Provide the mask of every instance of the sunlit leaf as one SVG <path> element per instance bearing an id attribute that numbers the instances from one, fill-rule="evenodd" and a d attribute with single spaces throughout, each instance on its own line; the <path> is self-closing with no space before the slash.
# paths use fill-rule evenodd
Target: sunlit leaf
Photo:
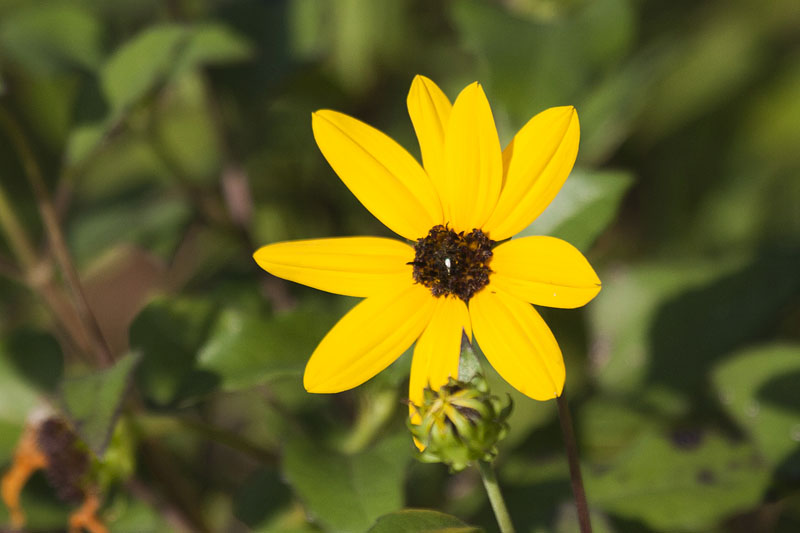
<path id="1" fill-rule="evenodd" d="M 27 3 L 0 19 L 0 48 L 6 58 L 12 59 L 25 68 L 36 74 L 50 74 L 76 67 L 87 69 L 94 69 L 100 64 L 102 57 L 102 49 L 103 28 L 93 13 L 76 3 L 56 2 Z"/>
<path id="2" fill-rule="evenodd" d="M 116 50 L 104 66 L 101 73 L 102 85 L 106 96 L 113 109 L 121 110 L 135 103 L 167 78 L 182 48 L 188 40 L 188 31 L 185 27 L 173 24 L 164 24 L 149 27 Z"/>
<path id="3" fill-rule="evenodd" d="M 648 527 L 661 531 L 709 531 L 722 519 L 757 505 L 769 480 L 769 475 L 755 449 L 745 444 L 734 444 L 713 433 L 700 433 L 691 441 L 671 440 L 655 433 L 642 435 L 611 467 L 598 472 L 585 468 L 584 477 L 592 503 L 610 513 L 642 522 Z"/>
<path id="4" fill-rule="evenodd" d="M 797 273 L 800 262 L 800 249 L 763 250 L 743 267 L 731 272 L 717 275 L 711 283 L 691 289 L 675 298 L 664 301 L 649 328 L 652 358 L 648 378 L 651 383 L 662 384 L 675 391 L 695 393 L 704 389 L 707 384 L 707 377 L 715 363 L 725 357 L 739 346 L 755 341 L 774 329 L 775 323 L 785 312 L 785 308 L 800 295 L 800 278 Z"/>
<path id="5" fill-rule="evenodd" d="M 609 390 L 625 391 L 634 390 L 644 382 L 650 369 L 653 347 L 650 335 L 660 307 L 667 301 L 675 299 L 688 290 L 700 287 L 740 264 L 726 264 L 702 262 L 673 262 L 666 264 L 639 265 L 616 270 L 603 277 L 603 289 L 588 309 L 596 343 L 592 355 L 595 376 L 601 386 Z"/>
<path id="6" fill-rule="evenodd" d="M 366 531 L 380 515 L 400 509 L 403 504 L 403 482 L 406 463 L 411 455 L 411 440 L 404 431 L 378 443 L 371 448 L 352 455 L 343 455 L 326 449 L 308 438 L 296 437 L 288 442 L 284 452 L 283 469 L 286 478 L 306 507 L 314 520 L 332 531 Z"/>
<path id="7" fill-rule="evenodd" d="M 224 25 L 213 23 L 207 23 L 194 27 L 180 54 L 174 69 L 174 77 L 201 65 L 210 65 L 223 64 L 240 61 L 248 58 L 251 54 L 251 48 L 248 42 L 238 34 Z"/>
<path id="8" fill-rule="evenodd" d="M 156 508 L 135 497 L 125 498 L 124 494 L 120 494 L 112 501 L 111 506 L 114 512 L 105 514 L 106 525 L 113 531 L 127 532 L 170 531 L 173 527 L 162 513 Z"/>
<path id="9" fill-rule="evenodd" d="M 798 391 L 800 376 L 800 345 L 784 344 L 772 344 L 757 347 L 737 353 L 714 370 L 713 379 L 720 401 L 729 413 L 754 439 L 760 450 L 773 465 L 777 465 L 790 454 L 800 450 L 800 395 Z"/>
<path id="10" fill-rule="evenodd" d="M 519 236 L 532 235 L 551 235 L 565 240 L 581 250 L 587 250 L 594 241 L 613 220 L 625 193 L 634 181 L 629 173 L 621 172 L 594 172 L 576 171 L 571 174 L 554 200 L 540 216 L 527 228 L 520 232 Z"/>
<path id="11" fill-rule="evenodd" d="M 136 103 L 168 80 L 203 64 L 215 64 L 241 60 L 249 55 L 249 45 L 231 30 L 221 25 L 209 24 L 195 27 L 175 24 L 152 25 L 117 49 L 104 66 L 101 75 L 103 88 L 112 108 L 118 112 Z"/>
<path id="12" fill-rule="evenodd" d="M 263 383 L 270 378 L 289 375 L 300 376 L 313 349 L 332 324 L 332 316 L 309 307 L 267 317 L 253 316 L 240 311 L 228 310 L 221 313 L 207 343 L 203 347 L 198 357 L 199 367 L 220 377 L 222 387 L 227 390 L 240 389 Z"/>
<path id="13" fill-rule="evenodd" d="M 649 414 L 636 411 L 637 405 L 631 405 L 625 402 L 611 400 L 607 397 L 600 396 L 582 405 L 576 416 L 577 431 L 581 435 L 582 453 L 583 459 L 601 465 L 610 463 L 626 450 L 633 441 L 646 431 L 651 431 L 658 428 L 657 420 Z"/>

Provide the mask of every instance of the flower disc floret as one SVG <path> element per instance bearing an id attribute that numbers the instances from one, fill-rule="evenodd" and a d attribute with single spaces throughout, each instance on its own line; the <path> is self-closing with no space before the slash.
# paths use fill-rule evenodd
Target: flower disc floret
<path id="1" fill-rule="evenodd" d="M 468 233 L 455 231 L 443 225 L 436 225 L 431 229 L 426 237 L 418 239 L 415 248 L 415 257 L 413 263 L 413 278 L 415 282 L 426 286 L 435 297 L 450 295 L 456 296 L 466 303 L 476 293 L 488 285 L 490 270 L 489 265 L 492 255 L 492 248 L 495 243 L 481 229 L 474 229 Z"/>

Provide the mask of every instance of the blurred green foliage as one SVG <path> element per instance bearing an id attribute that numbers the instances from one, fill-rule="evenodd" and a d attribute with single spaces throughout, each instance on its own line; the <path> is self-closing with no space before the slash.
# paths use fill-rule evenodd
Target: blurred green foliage
<path id="1" fill-rule="evenodd" d="M 346 235 L 389 235 L 336 178 L 313 143 L 309 113 L 330 107 L 374 124 L 419 156 L 404 97 L 415 73 L 426 74 L 453 98 L 469 81 L 483 82 L 504 144 L 534 113 L 552 105 L 576 105 L 583 135 L 577 167 L 552 205 L 524 234 L 552 234 L 569 240 L 589 256 L 605 285 L 598 298 L 582 311 L 543 310 L 566 355 L 567 379 L 595 529 L 612 533 L 800 531 L 800 138 L 800 13 L 794 0 L 715 0 L 708 2 L 633 0 L 337 0 L 71 0 L 1 0 L 0 5 L 0 107 L 20 125 L 42 170 L 87 294 L 117 361 L 111 369 L 93 371 L 82 342 L 73 342 L 42 290 L 42 279 L 62 285 L 11 131 L 0 128 L 0 189 L 39 256 L 36 272 L 17 260 L 12 235 L 0 232 L 0 469 L 9 463 L 27 415 L 40 402 L 63 408 L 91 447 L 100 453 L 117 426 L 133 443 L 137 465 L 131 478 L 109 493 L 102 515 L 113 531 L 174 531 L 176 513 L 195 531 L 372 532 L 495 530 L 489 505 L 475 471 L 449 476 L 443 466 L 416 464 L 404 419 L 408 356 L 357 390 L 333 396 L 308 395 L 302 388 L 302 369 L 315 344 L 355 301 L 292 285 L 260 272 L 250 257 L 256 246 L 277 240 Z M 520 532 L 577 531 L 554 405 L 523 398 L 489 371 L 493 392 L 511 394 L 515 407 L 498 462 L 500 480 Z M 63 528 L 68 510 L 38 474 L 22 494 L 32 532 Z M 131 383 L 130 402 L 119 403 Z"/>

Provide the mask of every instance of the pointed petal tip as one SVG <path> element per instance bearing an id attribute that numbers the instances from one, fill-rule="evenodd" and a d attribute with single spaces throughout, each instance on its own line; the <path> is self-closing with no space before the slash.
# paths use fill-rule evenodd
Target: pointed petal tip
<path id="1" fill-rule="evenodd" d="M 263 269 L 265 269 L 265 264 L 269 262 L 268 259 L 269 249 L 271 245 L 265 245 L 260 247 L 251 254 L 255 262 Z"/>
<path id="2" fill-rule="evenodd" d="M 342 113 L 331 109 L 323 108 L 324 109 L 319 109 L 311 113 L 312 118 L 312 122 L 315 120 L 327 120 L 329 121 L 333 118 L 339 115 L 345 115 Z"/>
<path id="3" fill-rule="evenodd" d="M 325 386 L 324 380 L 319 380 L 320 376 L 311 377 L 306 367 L 303 377 L 303 386 L 306 392 L 313 394 L 327 394 L 341 392 Z"/>
<path id="4" fill-rule="evenodd" d="M 474 81 L 463 88 L 458 95 L 454 103 L 454 107 L 458 101 L 467 98 L 473 98 L 481 94 L 483 98 L 486 98 L 481 82 Z"/>
<path id="5" fill-rule="evenodd" d="M 421 90 L 429 94 L 433 90 L 441 93 L 441 90 L 435 82 L 430 78 L 421 74 L 417 74 L 413 79 L 408 94 L 407 100 L 411 98 L 415 95 L 421 94 Z"/>
<path id="6" fill-rule="evenodd" d="M 573 105 L 565 105 L 563 106 L 556 106 L 546 109 L 542 113 L 562 114 L 562 116 L 569 117 L 570 121 L 572 119 L 578 120 L 578 113 L 576 107 Z"/>

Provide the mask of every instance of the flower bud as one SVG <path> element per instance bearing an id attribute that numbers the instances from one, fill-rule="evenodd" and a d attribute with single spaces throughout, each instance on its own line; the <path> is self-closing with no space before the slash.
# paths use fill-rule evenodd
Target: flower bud
<path id="1" fill-rule="evenodd" d="M 452 471 L 461 471 L 473 462 L 481 460 L 491 461 L 497 454 L 496 444 L 505 436 L 508 430 L 507 419 L 511 411 L 512 405 L 510 397 L 504 402 L 498 397 L 490 394 L 485 379 L 478 375 L 468 382 L 462 382 L 452 378 L 436 392 L 429 387 L 424 390 L 422 406 L 415 406 L 420 417 L 418 425 L 409 421 L 410 430 L 417 441 L 424 447 L 419 458 L 425 462 L 442 462 L 449 465 Z"/>

